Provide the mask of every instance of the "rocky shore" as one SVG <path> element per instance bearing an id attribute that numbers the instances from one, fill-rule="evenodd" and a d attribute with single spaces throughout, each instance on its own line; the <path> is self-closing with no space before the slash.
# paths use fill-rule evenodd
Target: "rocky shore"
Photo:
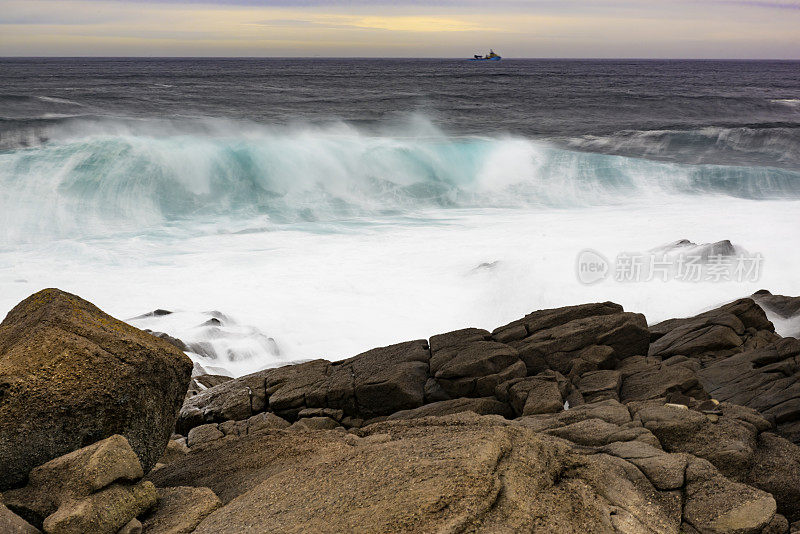
<path id="1" fill-rule="evenodd" d="M 318 360 L 262 371 L 236 379 L 214 376 L 191 376 L 192 364 L 179 348 L 181 340 L 143 332 L 113 318 L 76 296 L 50 288 L 29 297 L 7 314 L 0 331 L 0 532 L 96 533 L 345 532 L 569 532 L 786 534 L 800 529 L 800 340 L 779 336 L 764 310 L 784 318 L 800 314 L 800 299 L 760 292 L 697 316 L 648 325 L 645 317 L 608 302 L 537 311 L 492 331 L 470 328 L 371 350 L 343 361 Z"/>

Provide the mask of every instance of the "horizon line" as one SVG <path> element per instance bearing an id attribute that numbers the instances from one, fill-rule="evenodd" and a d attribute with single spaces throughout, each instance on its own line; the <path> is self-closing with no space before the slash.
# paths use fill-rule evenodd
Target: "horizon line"
<path id="1" fill-rule="evenodd" d="M 448 57 L 440 56 L 181 56 L 159 55 L 126 55 L 92 56 L 86 55 L 52 56 L 0 55 L 0 59 L 310 59 L 339 60 L 343 59 L 362 60 L 471 60 L 469 56 Z M 502 60 L 545 60 L 568 61 L 574 60 L 615 61 L 627 60 L 644 61 L 775 61 L 798 62 L 800 58 L 776 58 L 772 57 L 752 58 L 738 58 L 732 57 L 724 58 L 670 57 L 532 57 L 511 57 L 503 56 Z"/>

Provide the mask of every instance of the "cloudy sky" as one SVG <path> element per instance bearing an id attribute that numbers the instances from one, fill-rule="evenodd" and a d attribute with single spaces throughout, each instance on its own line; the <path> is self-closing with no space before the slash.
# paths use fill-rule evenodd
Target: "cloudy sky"
<path id="1" fill-rule="evenodd" d="M 353 1 L 295 0 L 0 0 L 0 56 L 310 56 L 465 57 L 492 47 L 507 57 L 642 57 L 665 58 L 773 58 L 800 59 L 800 0 L 395 0 L 357 0 Z"/>

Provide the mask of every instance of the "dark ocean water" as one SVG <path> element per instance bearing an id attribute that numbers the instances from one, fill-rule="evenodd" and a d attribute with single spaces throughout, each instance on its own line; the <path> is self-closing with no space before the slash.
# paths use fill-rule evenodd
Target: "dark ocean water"
<path id="1" fill-rule="evenodd" d="M 76 128 L 76 124 L 153 119 L 173 121 L 172 129 L 197 119 L 218 118 L 276 125 L 303 122 L 317 124 L 341 120 L 367 131 L 385 131 L 414 113 L 425 117 L 448 134 L 495 135 L 504 133 L 553 140 L 562 146 L 584 150 L 693 163 L 764 165 L 800 169 L 800 62 L 775 61 L 525 60 L 479 63 L 457 60 L 240 59 L 0 59 L 0 147 L 13 148 L 50 138 L 60 128 Z"/>

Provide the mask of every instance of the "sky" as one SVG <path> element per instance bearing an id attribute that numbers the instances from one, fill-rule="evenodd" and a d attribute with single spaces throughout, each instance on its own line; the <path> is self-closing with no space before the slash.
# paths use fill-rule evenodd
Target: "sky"
<path id="1" fill-rule="evenodd" d="M 493 48 L 505 57 L 616 58 L 683 58 L 800 59 L 800 0 L 393 0 L 295 0 L 0 0 L 0 56 L 180 56 L 467 57 Z"/>

